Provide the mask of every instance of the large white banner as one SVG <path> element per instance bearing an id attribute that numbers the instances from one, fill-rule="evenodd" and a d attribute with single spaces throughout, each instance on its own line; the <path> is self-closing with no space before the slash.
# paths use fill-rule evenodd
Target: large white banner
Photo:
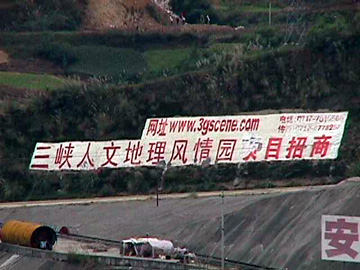
<path id="1" fill-rule="evenodd" d="M 343 261 L 354 262 L 360 262 L 360 217 L 344 216 L 323 215 L 321 223 L 321 252 L 323 260 Z"/>
<path id="2" fill-rule="evenodd" d="M 299 113 L 285 114 L 202 117 L 153 118 L 146 121 L 141 140 L 131 140 L 92 142 L 37 143 L 29 169 L 48 170 L 90 170 L 104 167 L 111 168 L 134 166 L 156 166 L 162 161 L 172 166 L 201 165 L 204 161 L 210 164 L 225 163 L 236 163 L 266 161 L 276 161 L 310 159 L 335 159 L 338 153 L 347 117 L 347 112 L 338 113 Z"/>
<path id="3" fill-rule="evenodd" d="M 95 170 L 101 168 L 116 168 L 133 166 L 142 164 L 138 158 L 142 153 L 142 148 L 138 147 L 140 145 L 140 141 L 134 140 L 120 140 L 115 141 L 110 141 L 96 142 L 92 141 L 84 142 L 73 142 L 51 143 L 37 143 L 35 149 L 30 166 L 30 169 L 37 170 Z"/>

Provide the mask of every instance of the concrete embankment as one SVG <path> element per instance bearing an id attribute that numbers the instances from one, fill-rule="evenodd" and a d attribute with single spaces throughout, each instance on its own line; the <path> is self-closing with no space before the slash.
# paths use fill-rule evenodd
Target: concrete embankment
<path id="1" fill-rule="evenodd" d="M 260 195 L 248 195 L 225 197 L 225 249 L 226 257 L 235 260 L 275 267 L 293 269 L 319 269 L 323 270 L 342 269 L 351 270 L 360 269 L 358 264 L 321 261 L 321 214 L 331 215 L 360 216 L 360 181 L 349 181 L 333 187 L 310 188 L 299 192 Z M 0 214 L 3 220 L 14 219 L 19 219 L 48 224 L 68 225 L 74 233 L 95 236 L 117 240 L 134 236 L 139 236 L 147 234 L 173 240 L 179 245 L 185 245 L 195 252 L 220 256 L 220 246 L 221 232 L 220 228 L 221 212 L 221 201 L 220 197 L 197 198 L 170 199 L 161 200 L 158 208 L 154 199 L 135 201 L 80 205 L 28 207 L 9 209 L 0 209 Z"/>

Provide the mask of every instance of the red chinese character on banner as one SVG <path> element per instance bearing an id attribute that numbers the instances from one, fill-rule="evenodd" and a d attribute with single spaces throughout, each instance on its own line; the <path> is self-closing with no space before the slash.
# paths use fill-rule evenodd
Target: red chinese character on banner
<path id="1" fill-rule="evenodd" d="M 175 140 L 170 161 L 171 162 L 177 159 L 181 161 L 184 165 L 187 162 L 186 153 L 187 146 L 188 142 L 188 140 Z"/>
<path id="2" fill-rule="evenodd" d="M 251 152 L 245 157 L 242 159 L 246 162 L 250 160 L 250 159 L 255 160 L 256 160 L 257 156 L 257 152 L 259 151 L 255 150 Z"/>
<path id="3" fill-rule="evenodd" d="M 284 124 L 286 123 L 286 116 L 280 116 L 280 122 Z"/>
<path id="4" fill-rule="evenodd" d="M 116 151 L 120 149 L 122 147 L 118 146 L 114 146 L 114 142 L 111 142 L 111 146 L 106 146 L 102 148 L 107 151 L 106 152 L 107 161 L 102 164 L 101 163 L 101 167 L 106 166 L 108 164 L 110 164 L 114 166 L 117 166 L 117 163 L 112 160 L 114 157 L 116 153 Z M 111 151 L 111 155 L 110 153 Z"/>
<path id="5" fill-rule="evenodd" d="M 159 127 L 157 133 L 160 136 L 164 136 L 166 135 L 165 131 L 167 124 L 168 126 L 167 119 L 161 119 L 159 125 L 158 125 Z"/>
<path id="6" fill-rule="evenodd" d="M 94 168 L 94 160 L 92 158 L 91 159 L 89 154 L 91 143 L 88 143 L 88 146 L 86 152 L 81 161 L 77 164 L 77 168 L 81 167 L 79 166 L 88 167 L 89 164 L 90 166 L 90 167 Z M 87 159 L 87 161 L 84 160 Z"/>
<path id="7" fill-rule="evenodd" d="M 198 160 L 200 164 L 203 160 L 205 160 L 209 157 L 211 149 L 213 145 L 213 140 L 209 138 L 202 140 L 199 138 L 197 143 L 195 144 L 194 148 L 195 154 L 194 161 L 196 164 Z"/>
<path id="8" fill-rule="evenodd" d="M 164 160 L 165 157 L 164 156 L 166 144 L 166 141 L 162 141 L 158 142 L 149 143 L 150 145 L 150 149 L 148 150 L 149 156 L 147 160 L 147 162 L 152 161 L 152 164 L 157 164 L 159 161 Z"/>
<path id="9" fill-rule="evenodd" d="M 288 123 L 292 123 L 293 121 L 293 116 L 287 116 L 286 119 L 287 124 Z"/>
<path id="10" fill-rule="evenodd" d="M 140 146 L 140 141 L 136 142 L 132 146 L 130 141 L 129 144 L 127 148 L 126 149 L 126 158 L 124 161 L 124 163 L 130 161 L 130 164 L 137 165 L 138 165 L 142 162 L 139 159 L 142 154 L 143 146 Z"/>
<path id="11" fill-rule="evenodd" d="M 335 249 L 326 250 L 327 257 L 332 257 L 341 255 L 345 254 L 349 256 L 354 259 L 356 258 L 359 252 L 351 248 L 354 242 L 359 242 L 359 238 L 358 223 L 345 222 L 345 219 L 340 218 L 333 222 L 329 221 L 325 222 L 325 239 L 331 240 L 328 245 Z"/>
<path id="12" fill-rule="evenodd" d="M 219 143 L 219 145 L 216 158 L 216 162 L 219 161 L 232 161 L 233 154 L 235 149 L 235 147 L 237 140 L 235 139 L 221 139 Z"/>
<path id="13" fill-rule="evenodd" d="M 270 138 L 269 141 L 266 152 L 265 156 L 265 160 L 266 159 L 272 158 L 279 159 L 280 151 L 281 150 L 282 138 Z"/>
<path id="14" fill-rule="evenodd" d="M 147 134 L 148 136 L 150 132 L 150 135 L 155 136 L 156 134 L 159 120 L 157 119 L 151 119 L 149 125 L 147 132 Z"/>
<path id="15" fill-rule="evenodd" d="M 278 128 L 278 132 L 280 133 L 284 133 L 286 129 L 286 126 L 284 125 L 279 125 Z"/>
<path id="16" fill-rule="evenodd" d="M 302 158 L 305 150 L 306 146 L 307 137 L 293 137 L 291 141 L 289 141 L 290 146 L 287 149 L 288 153 L 286 156 L 286 158 Z"/>
<path id="17" fill-rule="evenodd" d="M 245 155 L 246 155 L 243 159 L 244 161 L 248 161 L 251 160 L 249 159 L 256 160 L 257 156 L 257 153 L 262 150 L 262 145 L 261 138 L 251 137 L 249 138 L 251 139 L 243 139 L 242 142 L 243 147 L 242 148 L 242 154 Z"/>
<path id="18" fill-rule="evenodd" d="M 60 146 L 56 151 L 55 162 L 55 164 L 60 164 L 59 167 L 60 170 L 66 163 L 69 169 L 71 166 L 69 159 L 73 157 L 72 155 L 74 147 L 69 142 L 69 145 L 64 148 L 63 148 L 61 143 Z"/>
<path id="19" fill-rule="evenodd" d="M 50 152 L 51 150 L 51 146 L 43 145 L 41 145 L 36 147 L 35 152 L 36 153 L 33 159 L 31 166 L 32 169 L 48 169 L 49 167 L 48 160 L 50 156 L 49 150 Z"/>
<path id="20" fill-rule="evenodd" d="M 313 145 L 311 153 L 311 157 L 314 157 L 314 155 L 319 155 L 322 157 L 326 156 L 330 147 L 330 142 L 329 140 L 333 137 L 331 136 L 326 136 L 324 135 L 320 137 L 315 137 L 315 141 L 316 140 Z"/>

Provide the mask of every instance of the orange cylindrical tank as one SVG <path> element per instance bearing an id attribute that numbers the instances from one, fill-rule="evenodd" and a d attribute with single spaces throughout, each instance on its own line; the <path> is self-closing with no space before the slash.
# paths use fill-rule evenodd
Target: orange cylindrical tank
<path id="1" fill-rule="evenodd" d="M 1 233 L 1 240 L 5 243 L 16 244 L 24 246 L 39 248 L 40 246 L 40 241 L 44 241 L 44 240 L 48 241 L 51 246 L 56 242 L 56 234 L 54 230 L 47 226 L 40 224 L 33 223 L 14 220 L 10 220 L 3 225 Z"/>

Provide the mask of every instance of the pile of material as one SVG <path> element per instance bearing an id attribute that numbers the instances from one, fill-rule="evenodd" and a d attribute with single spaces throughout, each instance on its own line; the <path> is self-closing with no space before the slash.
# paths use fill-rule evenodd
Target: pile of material
<path id="1" fill-rule="evenodd" d="M 120 250 L 120 254 L 124 256 L 134 256 L 151 258 L 172 259 L 178 259 L 183 260 L 189 257 L 195 257 L 194 254 L 189 253 L 186 248 L 175 248 L 173 243 L 168 240 L 164 240 L 152 237 L 141 237 L 139 238 L 133 238 L 127 239 L 122 241 L 122 245 Z"/>

